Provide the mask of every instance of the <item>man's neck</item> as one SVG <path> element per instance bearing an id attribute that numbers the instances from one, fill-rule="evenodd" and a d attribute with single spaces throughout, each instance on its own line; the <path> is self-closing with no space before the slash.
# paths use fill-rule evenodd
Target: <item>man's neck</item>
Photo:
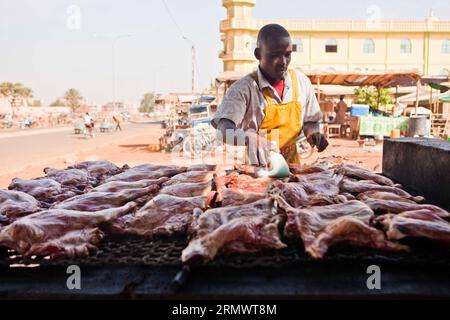
<path id="1" fill-rule="evenodd" d="M 266 80 L 273 86 L 273 85 L 278 83 L 279 81 L 284 80 L 285 76 L 285 75 L 279 79 L 274 79 L 267 75 L 267 74 L 260 66 L 258 67 L 260 71 Z"/>

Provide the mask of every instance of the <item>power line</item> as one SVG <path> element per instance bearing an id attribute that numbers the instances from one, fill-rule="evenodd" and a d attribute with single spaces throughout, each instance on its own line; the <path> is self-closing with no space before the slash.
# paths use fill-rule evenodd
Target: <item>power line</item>
<path id="1" fill-rule="evenodd" d="M 194 83 L 197 82 L 197 87 L 199 84 L 199 70 L 196 55 L 194 42 L 186 36 L 183 32 L 181 28 L 175 19 L 170 9 L 165 0 L 162 0 L 162 1 L 167 12 L 172 21 L 183 39 L 190 43 L 192 47 L 192 90 L 194 93 Z M 195 71 L 197 75 L 197 79 L 195 79 L 194 71 Z"/>
<path id="2" fill-rule="evenodd" d="M 162 0 L 162 1 L 169 16 L 174 24 L 178 30 L 180 34 L 183 39 L 186 39 L 186 37 L 183 32 L 182 30 L 174 18 L 165 0 Z"/>

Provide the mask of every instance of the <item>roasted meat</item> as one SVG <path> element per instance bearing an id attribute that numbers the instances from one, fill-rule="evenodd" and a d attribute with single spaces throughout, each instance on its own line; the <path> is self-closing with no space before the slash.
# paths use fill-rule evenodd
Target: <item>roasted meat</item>
<path id="1" fill-rule="evenodd" d="M 193 237 L 186 249 L 182 251 L 182 262 L 185 264 L 193 264 L 199 262 L 205 262 L 214 259 L 218 254 L 235 253 L 251 253 L 260 251 L 266 249 L 280 249 L 287 246 L 281 241 L 278 226 L 281 221 L 281 216 L 277 215 L 273 205 L 273 201 L 269 199 L 265 199 L 246 205 L 211 209 L 204 212 L 197 210 L 195 214 L 197 217 L 193 224 L 192 231 Z"/>
<path id="2" fill-rule="evenodd" d="M 103 233 L 96 227 L 103 223 L 110 222 L 135 209 L 136 203 L 130 202 L 121 207 L 93 212 L 85 212 L 72 210 L 58 209 L 51 209 L 35 213 L 19 219 L 2 229 L 0 233 L 0 245 L 16 250 L 20 254 L 27 256 L 34 255 L 68 256 L 70 257 L 85 256 L 96 249 L 96 246 L 103 236 Z"/>

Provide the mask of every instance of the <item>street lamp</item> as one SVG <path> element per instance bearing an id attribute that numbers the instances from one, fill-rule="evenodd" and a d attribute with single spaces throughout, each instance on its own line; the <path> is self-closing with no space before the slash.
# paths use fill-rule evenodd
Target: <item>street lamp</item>
<path id="1" fill-rule="evenodd" d="M 113 38 L 112 45 L 112 55 L 111 53 L 112 61 L 111 65 L 112 67 L 112 90 L 113 102 L 112 100 L 113 106 L 113 110 L 117 109 L 116 108 L 116 75 L 115 56 L 115 52 L 116 42 L 120 39 L 130 37 L 133 35 L 131 34 L 119 34 L 117 35 L 103 35 L 104 37 Z M 102 37 L 102 35 L 94 34 L 94 37 Z"/>

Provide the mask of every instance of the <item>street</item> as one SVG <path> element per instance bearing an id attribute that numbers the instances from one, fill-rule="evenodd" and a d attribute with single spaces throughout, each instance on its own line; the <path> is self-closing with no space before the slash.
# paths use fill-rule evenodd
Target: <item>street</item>
<path id="1" fill-rule="evenodd" d="M 162 131 L 159 123 L 148 124 L 122 123 L 123 131 L 104 133 L 96 132 L 95 138 L 89 138 L 85 139 L 83 134 L 74 135 L 72 127 L 41 130 L 37 130 L 34 134 L 32 130 L 25 131 L 19 131 L 15 133 L 0 133 L 0 154 L 1 158 L 0 175 L 0 186 L 5 187 L 11 179 L 11 175 L 24 172 L 26 177 L 30 178 L 26 172 L 31 170 L 30 174 L 35 174 L 42 175 L 42 169 L 54 163 L 60 163 L 69 165 L 79 160 L 82 154 L 84 158 L 97 158 L 101 156 L 99 153 L 105 148 L 110 145 L 135 145 L 138 137 L 141 144 L 157 143 Z M 40 168 L 37 173 L 35 168 Z M 3 139 L 2 134 L 6 136 Z"/>

